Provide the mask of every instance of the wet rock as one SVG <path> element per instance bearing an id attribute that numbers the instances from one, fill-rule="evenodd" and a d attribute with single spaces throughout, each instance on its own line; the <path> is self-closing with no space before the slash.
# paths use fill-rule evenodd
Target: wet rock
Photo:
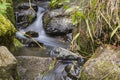
<path id="1" fill-rule="evenodd" d="M 105 46 L 103 47 L 99 47 L 96 51 L 94 55 L 93 54 L 92 58 L 89 59 L 85 64 L 82 71 L 81 72 L 80 80 L 120 80 L 120 75 L 119 77 L 120 73 L 120 48 L 116 49 L 114 49 L 109 46 Z"/>
<path id="2" fill-rule="evenodd" d="M 79 55 L 80 54 L 74 53 L 66 49 L 60 47 L 56 47 L 58 48 L 54 48 L 53 51 L 52 49 L 50 53 L 51 57 L 58 57 L 56 58 L 63 57 L 68 57 L 66 56 L 73 58 L 83 57 Z"/>
<path id="3" fill-rule="evenodd" d="M 70 33 L 72 32 L 72 29 L 73 27 L 71 19 L 67 18 L 63 17 L 65 18 L 54 18 L 44 27 L 47 34 L 54 35 L 60 35 Z"/>
<path id="4" fill-rule="evenodd" d="M 52 63 L 52 59 L 50 58 L 45 58 L 30 56 L 19 56 L 18 58 L 17 56 L 18 64 L 17 69 L 20 75 L 21 79 L 22 80 L 38 80 L 37 77 L 39 76 L 43 76 L 41 75 L 48 71 L 51 63 Z"/>
<path id="5" fill-rule="evenodd" d="M 29 31 L 25 33 L 26 35 L 25 34 L 26 38 L 28 34 L 30 37 L 38 37 L 39 35 L 37 32 L 33 31 Z"/>
<path id="6" fill-rule="evenodd" d="M 53 50 L 52 51 L 51 53 L 55 56 L 51 56 L 57 59 L 55 59 L 56 61 L 54 65 L 55 65 L 51 70 L 50 68 L 50 72 L 49 70 L 47 74 L 46 74 L 41 78 L 38 79 L 40 80 L 78 80 L 80 71 L 82 67 L 81 63 L 82 63 L 84 62 L 81 57 L 82 56 L 80 56 L 69 51 L 65 49 L 61 48 L 57 48 Z"/>
<path id="7" fill-rule="evenodd" d="M 15 57 L 10 53 L 6 47 L 2 46 L 0 48 L 0 80 L 16 80 L 14 75 L 16 74 L 16 69 L 17 61 Z M 16 77 L 17 77 L 17 76 L 16 75 Z"/>
<path id="8" fill-rule="evenodd" d="M 25 28 L 35 20 L 37 15 L 36 13 L 38 9 L 37 6 L 38 5 L 32 4 L 31 5 L 33 9 L 31 9 L 29 3 L 22 3 L 18 5 L 15 9 L 16 13 L 15 11 L 16 22 L 16 26 L 18 29 L 22 29 Z"/>
<path id="9" fill-rule="evenodd" d="M 74 26 L 72 23 L 72 21 L 70 17 L 70 14 L 69 13 L 65 13 L 65 10 L 62 8 L 58 9 L 57 9 L 49 11 L 46 12 L 43 17 L 44 28 L 47 34 L 54 35 L 59 35 L 71 33 L 72 30 Z"/>
<path id="10" fill-rule="evenodd" d="M 22 3 L 18 4 L 16 8 L 19 10 L 28 10 L 30 8 L 30 4 L 28 3 Z M 37 12 L 38 10 L 37 5 L 33 3 L 31 3 L 31 7 Z"/>
<path id="11" fill-rule="evenodd" d="M 39 1 L 37 1 L 38 6 L 39 6 L 47 10 L 49 7 L 49 5 L 50 1 L 45 0 L 47 1 L 42 0 L 44 1 L 41 0 Z"/>

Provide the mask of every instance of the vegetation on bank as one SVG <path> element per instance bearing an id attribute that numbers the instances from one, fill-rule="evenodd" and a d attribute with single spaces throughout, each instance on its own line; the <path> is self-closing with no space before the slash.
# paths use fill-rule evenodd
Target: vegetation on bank
<path id="1" fill-rule="evenodd" d="M 12 5 L 12 0 L 1 0 L 0 3 L 0 45 L 2 45 L 7 46 L 10 50 L 11 46 L 15 46 L 13 47 L 18 46 L 20 45 L 20 42 L 15 38 L 15 34 L 16 30 L 13 24 L 15 24 L 14 13 Z"/>
<path id="2" fill-rule="evenodd" d="M 71 3 L 67 4 L 64 4 L 64 6 L 66 9 L 66 11 L 72 11 L 70 16 L 72 19 L 74 25 L 76 25 L 73 30 L 73 40 L 71 44 L 71 50 L 76 51 L 85 56 L 85 55 L 90 56 L 91 54 L 89 53 L 93 53 L 96 48 L 101 45 L 106 44 L 111 44 L 117 47 L 120 46 L 120 0 L 76 0 Z M 56 7 L 56 6 L 64 3 L 65 2 L 70 2 L 70 0 L 52 0 L 50 5 L 52 9 L 53 8 Z M 78 4 L 74 10 L 72 10 L 71 5 L 75 5 Z"/>

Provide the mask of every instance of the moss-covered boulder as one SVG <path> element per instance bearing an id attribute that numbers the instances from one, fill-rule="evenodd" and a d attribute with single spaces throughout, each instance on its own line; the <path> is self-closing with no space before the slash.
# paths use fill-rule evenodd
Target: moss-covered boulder
<path id="1" fill-rule="evenodd" d="M 113 48 L 109 47 L 99 47 L 96 51 L 94 55 L 86 62 L 81 72 L 80 79 L 78 80 L 120 80 L 120 75 L 119 77 L 120 73 L 120 48 L 116 49 L 118 48 L 113 49 L 115 48 L 111 47 Z"/>
<path id="2" fill-rule="evenodd" d="M 2 15 L 0 13 L 0 45 L 3 45 L 8 46 L 12 44 L 14 40 L 15 30 L 14 25 L 6 18 Z"/>

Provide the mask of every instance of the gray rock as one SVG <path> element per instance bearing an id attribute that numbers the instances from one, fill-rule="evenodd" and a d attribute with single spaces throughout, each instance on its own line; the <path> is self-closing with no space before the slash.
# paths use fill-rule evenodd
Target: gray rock
<path id="1" fill-rule="evenodd" d="M 110 46 L 108 47 L 99 47 L 96 51 L 92 57 L 92 58 L 89 59 L 85 64 L 82 71 L 81 72 L 80 80 L 120 80 L 120 75 L 119 77 L 120 73 L 120 48 L 116 49 L 110 47 Z"/>
<path id="2" fill-rule="evenodd" d="M 16 68 L 17 62 L 16 58 L 12 55 L 6 47 L 2 46 L 0 48 L 0 80 L 16 80 L 14 76 L 16 72 Z"/>
<path id="3" fill-rule="evenodd" d="M 50 53 L 52 57 L 63 57 L 72 55 L 77 58 L 78 57 L 83 57 L 79 55 L 80 54 L 74 53 L 66 49 L 59 47 L 56 48 L 55 48 L 50 52 L 52 53 Z"/>
<path id="4" fill-rule="evenodd" d="M 35 20 L 37 15 L 36 13 L 38 9 L 37 6 L 38 5 L 32 4 L 31 5 L 33 9 L 30 9 L 30 7 L 29 3 L 20 3 L 22 4 L 18 4 L 18 5 L 15 9 L 16 25 L 16 26 L 18 29 L 22 29 L 25 28 Z"/>
<path id="5" fill-rule="evenodd" d="M 79 63 L 77 64 L 81 66 L 82 64 L 83 66 L 84 61 L 83 57 L 79 54 L 78 53 L 74 53 L 66 49 L 59 47 L 58 48 L 54 48 L 50 53 L 51 57 L 55 57 L 57 59 L 55 60 L 62 61 L 64 63 L 69 62 L 67 63 L 71 62 L 76 61 Z"/>
<path id="6" fill-rule="evenodd" d="M 70 12 L 68 13 L 69 12 L 64 12 L 66 11 L 62 8 L 58 9 L 57 9 L 49 11 L 46 12 L 43 17 L 44 28 L 47 34 L 54 35 L 59 35 L 71 33 L 74 26 L 72 23 L 72 21 L 70 17 Z"/>
<path id="7" fill-rule="evenodd" d="M 51 63 L 52 63 L 52 59 L 50 58 L 44 58 L 32 56 L 19 56 L 18 58 L 17 56 L 18 64 L 17 69 L 20 75 L 21 80 L 37 80 L 38 75 L 39 76 L 42 76 L 44 73 L 48 71 Z"/>
<path id="8" fill-rule="evenodd" d="M 28 10 L 30 8 L 30 4 L 28 3 L 22 3 L 18 4 L 16 8 L 19 10 Z M 31 3 L 31 7 L 37 12 L 38 10 L 37 5 L 33 3 Z"/>
<path id="9" fill-rule="evenodd" d="M 47 34 L 56 35 L 66 34 L 72 32 L 72 28 L 73 28 L 72 22 L 70 18 L 67 18 L 63 17 L 65 18 L 61 17 L 59 18 L 54 18 L 44 27 L 45 29 Z"/>

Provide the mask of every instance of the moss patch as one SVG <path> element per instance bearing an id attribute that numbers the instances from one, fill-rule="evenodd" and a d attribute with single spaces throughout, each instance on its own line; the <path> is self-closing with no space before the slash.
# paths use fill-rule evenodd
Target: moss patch
<path id="1" fill-rule="evenodd" d="M 2 45 L 6 46 L 11 50 L 13 50 L 13 48 L 17 48 L 21 46 L 23 45 L 15 38 L 15 34 L 16 30 L 14 27 L 14 25 L 8 20 L 10 19 L 8 19 L 2 15 L 0 13 L 0 45 Z"/>
<path id="2" fill-rule="evenodd" d="M 2 45 L 9 46 L 13 44 L 13 41 L 15 37 L 14 34 L 15 36 L 15 29 L 13 24 L 6 18 L 1 14 L 0 15 L 0 45 Z"/>

